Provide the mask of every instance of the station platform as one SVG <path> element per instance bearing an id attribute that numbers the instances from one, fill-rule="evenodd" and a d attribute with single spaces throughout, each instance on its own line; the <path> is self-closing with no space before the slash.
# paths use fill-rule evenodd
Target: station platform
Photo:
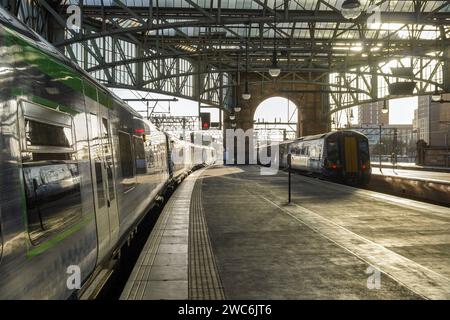
<path id="1" fill-rule="evenodd" d="M 288 205 L 288 173 L 281 171 L 272 176 L 261 175 L 259 166 L 215 166 L 197 171 L 183 181 L 165 207 L 143 250 L 122 294 L 121 299 L 137 300 L 146 299 L 450 299 L 450 212 L 448 208 L 292 174 L 292 202 Z"/>
<path id="2" fill-rule="evenodd" d="M 430 166 L 426 166 L 416 165 L 415 163 L 403 162 L 399 162 L 394 165 L 390 162 L 382 162 L 381 164 L 381 168 L 408 170 L 421 171 L 435 172 L 439 172 L 450 173 L 450 167 Z M 371 162 L 372 169 L 373 168 L 379 168 L 380 166 L 379 162 Z"/>
<path id="3" fill-rule="evenodd" d="M 415 199 L 429 202 L 450 207 L 450 173 L 439 171 L 411 170 L 394 168 L 386 168 L 372 167 L 372 177 L 367 189 Z"/>
<path id="4" fill-rule="evenodd" d="M 415 170 L 404 169 L 392 168 L 382 168 L 381 171 L 379 167 L 377 168 L 372 168 L 372 174 L 380 175 L 384 175 L 397 177 L 401 177 L 409 179 L 417 179 L 436 182 L 439 183 L 450 183 L 450 173 L 444 172 L 435 171 Z"/>

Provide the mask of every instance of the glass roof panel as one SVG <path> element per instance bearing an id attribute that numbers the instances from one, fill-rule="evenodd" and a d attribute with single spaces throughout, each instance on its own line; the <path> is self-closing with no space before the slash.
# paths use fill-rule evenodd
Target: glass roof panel
<path id="1" fill-rule="evenodd" d="M 117 6 L 117 2 L 119 1 L 128 7 L 149 7 L 152 0 L 83 0 L 83 5 L 86 6 Z M 262 10 L 264 7 L 254 0 L 221 0 L 221 7 L 227 9 L 258 9 Z M 388 3 L 383 3 L 382 7 L 382 11 L 410 12 L 414 12 L 414 2 L 402 0 L 390 0 L 388 9 Z M 296 0 L 294 1 L 289 1 L 289 10 L 315 10 L 318 0 Z M 159 8 L 194 8 L 186 0 L 158 0 Z M 320 3 L 319 9 L 329 11 L 333 10 L 330 6 L 339 10 L 343 0 L 328 0 Z M 191 0 L 203 9 L 218 8 L 218 0 Z M 424 5 L 424 11 L 427 12 L 437 9 L 449 1 L 427 1 Z M 370 0 L 360 0 L 363 10 L 367 10 L 373 1 Z M 63 4 L 78 4 L 80 0 L 62 0 Z M 277 0 L 277 6 L 280 10 L 284 9 L 284 0 Z M 267 8 L 273 8 L 276 0 L 267 0 Z M 441 12 L 450 12 L 450 8 L 448 6 L 439 10 Z M 156 0 L 153 0 L 153 5 L 156 6 Z M 264 0 L 258 1 L 264 3 Z"/>

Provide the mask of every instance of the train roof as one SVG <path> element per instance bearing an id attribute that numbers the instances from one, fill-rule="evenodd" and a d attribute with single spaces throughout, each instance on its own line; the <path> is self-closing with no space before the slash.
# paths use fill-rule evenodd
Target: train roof
<path id="1" fill-rule="evenodd" d="M 325 138 L 336 135 L 340 135 L 344 133 L 349 133 L 356 134 L 362 136 L 364 136 L 365 135 L 360 132 L 355 130 L 340 130 L 336 131 L 333 131 L 331 132 L 314 135 L 306 136 L 298 138 L 294 141 L 305 141 L 316 140 Z"/>
<path id="2" fill-rule="evenodd" d="M 77 64 L 67 57 L 46 40 L 44 38 L 8 12 L 0 7 L 0 23 L 11 29 L 27 39 L 26 40 L 33 43 L 47 54 L 58 60 L 62 63 L 80 74 L 80 77 L 84 77 L 98 88 L 106 92 L 123 108 L 138 118 L 143 118 L 141 115 L 113 92 L 95 79 L 87 72 Z"/>
<path id="3" fill-rule="evenodd" d="M 266 144 L 258 146 L 261 148 L 267 147 L 273 145 L 278 145 L 289 144 L 297 140 L 285 140 L 280 142 L 275 142 L 271 144 Z"/>

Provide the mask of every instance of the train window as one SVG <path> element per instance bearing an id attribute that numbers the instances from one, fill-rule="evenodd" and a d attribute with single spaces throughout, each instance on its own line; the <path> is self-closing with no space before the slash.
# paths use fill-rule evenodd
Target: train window
<path id="1" fill-rule="evenodd" d="M 27 146 L 34 146 L 57 147 L 66 147 L 68 148 L 72 146 L 72 132 L 71 128 L 39 122 L 35 121 L 36 120 L 25 119 L 25 126 L 26 138 Z"/>
<path id="2" fill-rule="evenodd" d="M 309 146 L 307 146 L 303 145 L 300 152 L 301 155 L 309 155 Z"/>
<path id="3" fill-rule="evenodd" d="M 134 171 L 132 154 L 131 145 L 131 139 L 129 134 L 123 132 L 119 132 L 119 149 L 121 166 L 122 176 L 123 178 L 127 178 L 134 177 Z"/>
<path id="4" fill-rule="evenodd" d="M 24 176 L 28 226 L 30 238 L 33 244 L 37 244 L 52 234 L 61 231 L 81 218 L 81 204 L 80 177 L 77 163 L 47 163 L 39 161 L 35 163 L 27 163 L 23 165 L 23 172 Z"/>
<path id="5" fill-rule="evenodd" d="M 367 141 L 365 140 L 359 140 L 359 150 L 361 158 L 361 162 L 362 160 L 364 162 L 369 160 L 369 146 Z"/>
<path id="6" fill-rule="evenodd" d="M 327 157 L 329 161 L 334 162 L 338 162 L 339 160 L 339 153 L 338 142 L 336 141 L 328 141 L 327 144 Z"/>
<path id="7" fill-rule="evenodd" d="M 27 210 L 27 220 L 28 230 L 31 242 L 35 245 L 55 234 L 60 232 L 81 219 L 82 214 L 81 205 L 80 177 L 78 164 L 75 158 L 75 151 L 73 147 L 73 135 L 70 115 L 28 103 L 24 103 L 23 107 L 24 115 L 23 124 L 24 132 L 22 148 L 23 176 L 25 192 L 25 199 Z M 35 117 L 38 112 L 41 118 Z"/>
<path id="8" fill-rule="evenodd" d="M 146 163 L 145 154 L 144 143 L 141 137 L 134 137 L 134 144 L 135 158 L 136 170 L 137 174 L 145 174 L 146 172 Z"/>

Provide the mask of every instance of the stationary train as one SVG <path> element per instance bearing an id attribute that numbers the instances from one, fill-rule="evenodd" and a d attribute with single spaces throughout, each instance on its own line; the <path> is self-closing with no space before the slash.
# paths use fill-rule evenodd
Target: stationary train
<path id="1" fill-rule="evenodd" d="M 197 166 L 212 164 L 216 157 L 215 149 L 183 142 L 159 130 L 63 55 L 34 32 L 0 8 L 0 233 L 0 299 L 63 299 L 77 297 L 98 272 L 123 248 L 148 210 L 170 185 L 179 181 Z"/>
<path id="2" fill-rule="evenodd" d="M 322 134 L 302 137 L 295 140 L 285 141 L 278 144 L 278 162 L 280 168 L 287 168 L 288 164 L 288 155 L 291 154 L 291 168 L 304 173 L 315 175 L 325 178 L 355 185 L 365 185 L 369 183 L 371 174 L 371 170 L 368 139 L 362 134 L 356 131 L 350 130 L 343 130 Z M 262 146 L 260 152 L 272 156 L 272 149 L 276 150 L 270 146 Z"/>

